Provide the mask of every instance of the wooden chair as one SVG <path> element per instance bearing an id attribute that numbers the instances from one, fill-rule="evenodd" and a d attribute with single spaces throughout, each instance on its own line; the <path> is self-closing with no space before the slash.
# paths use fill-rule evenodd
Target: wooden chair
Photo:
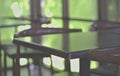
<path id="1" fill-rule="evenodd" d="M 21 49 L 23 51 L 24 50 L 24 52 L 22 53 L 20 53 L 20 58 L 27 58 L 28 64 L 29 62 L 29 58 L 37 59 L 38 61 L 37 61 L 39 63 L 35 64 L 39 66 L 39 75 L 41 76 L 42 74 L 41 69 L 41 65 L 42 61 L 39 61 L 40 60 L 41 60 L 45 57 L 51 57 L 51 55 L 46 53 L 41 52 L 37 52 L 32 49 L 31 52 L 27 51 L 27 48 L 26 50 L 24 46 L 24 49 Z M 17 55 L 16 53 L 16 49 L 17 49 L 15 45 L 4 45 L 6 46 L 2 46 L 2 50 L 3 49 L 5 53 L 4 57 L 4 61 L 5 67 L 4 65 L 5 71 L 4 72 L 6 73 L 4 73 L 6 76 L 7 68 L 7 63 L 6 56 L 10 57 L 13 61 L 13 76 L 16 76 L 16 68 L 15 70 L 16 66 L 15 68 L 16 64 L 15 65 L 16 61 Z M 29 71 L 28 75 L 30 76 L 31 75 L 29 66 L 27 67 L 28 69 L 28 73 Z M 51 65 L 51 69 L 50 67 L 51 71 L 51 74 L 53 72 L 52 67 Z M 18 32 L 17 37 L 19 35 L 20 38 L 21 32 L 20 35 L 19 34 Z"/>
<path id="2" fill-rule="evenodd" d="M 88 52 L 88 59 L 96 61 L 105 63 L 109 63 L 116 64 L 117 65 L 117 69 L 115 75 L 113 76 L 120 76 L 120 72 L 119 74 L 120 70 L 119 66 L 120 64 L 120 48 L 110 49 L 108 47 L 107 51 L 106 49 L 94 50 Z"/>
<path id="3" fill-rule="evenodd" d="M 27 48 L 24 47 L 20 50 L 24 51 L 23 50 L 25 51 L 20 53 L 20 58 L 26 58 L 28 62 L 27 68 L 28 70 L 28 76 L 31 76 L 31 72 L 30 67 L 29 68 L 30 63 L 29 59 L 32 58 L 34 58 L 38 60 L 38 63 L 34 66 L 38 66 L 39 71 L 39 75 L 41 76 L 42 74 L 41 70 L 42 66 L 42 59 L 45 57 L 49 57 L 52 55 L 40 52 L 35 52 L 32 48 L 31 51 L 29 51 L 30 49 L 27 51 Z M 6 74 L 7 64 L 5 63 L 8 63 L 6 59 L 6 55 L 7 56 L 12 59 L 13 63 L 13 69 L 12 67 L 13 71 L 13 76 L 17 75 L 15 74 L 16 70 L 15 67 L 16 69 L 15 64 L 16 66 L 15 62 L 16 63 L 17 54 L 16 53 L 16 48 L 17 50 L 16 46 L 12 45 L 11 46 L 9 45 L 7 46 L 3 46 L 2 48 L 5 52 L 4 62 L 5 66 L 4 69 L 5 67 L 5 72 Z"/>
<path id="4" fill-rule="evenodd" d="M 5 53 L 4 54 L 4 69 L 5 67 L 4 72 L 4 76 L 8 75 L 7 74 L 7 61 L 6 60 L 7 56 L 11 58 L 12 60 L 13 58 L 13 67 L 17 56 L 15 52 L 12 51 L 16 51 L 16 47 L 15 49 L 16 46 L 12 44 L 12 40 L 8 38 L 10 43 L 9 45 L 8 43 L 4 45 L 0 45 L 3 47 L 0 49 L 3 49 Z M 27 59 L 31 58 L 35 58 L 39 59 L 37 58 L 42 59 L 44 57 L 50 57 L 50 55 L 45 53 L 39 53 L 39 56 L 38 53 L 32 53 L 34 52 L 31 53 L 25 52 L 21 54 L 20 57 L 23 58 L 27 58 Z M 24 17 L 20 18 L 10 17 L 9 19 L 21 20 L 22 21 L 26 20 L 36 22 L 40 22 L 40 27 L 41 25 L 42 24 L 46 24 L 44 23 L 48 24 L 52 21 L 51 20 L 45 17 L 41 17 L 39 20 L 35 20 L 27 18 L 22 18 Z M 2 28 L 8 28 L 9 30 L 9 27 L 13 29 L 15 30 L 13 31 L 9 31 L 11 30 L 7 31 L 7 30 L 5 31 L 13 34 L 17 32 L 18 32 L 17 29 L 18 26 L 23 25 L 27 25 L 25 24 L 16 24 L 18 25 L 14 24 L 12 25 L 4 26 L 0 26 L 0 28 L 4 29 Z M 1 36 L 4 35 L 4 33 L 3 35 L 1 30 L 0 33 Z M 14 73 L 16 72 L 13 72 L 13 75 L 16 75 Z M 21 50 L 25 50 L 27 49 L 23 49 Z M 40 66 L 40 63 L 38 63 L 39 65 Z M 39 69 L 39 71 L 40 71 L 40 67 Z M 28 70 L 29 72 L 29 67 Z M 40 72 L 39 73 L 42 74 Z M 14 67 L 13 68 L 14 70 Z"/>
<path id="5" fill-rule="evenodd" d="M 109 37 L 109 35 L 111 35 L 111 33 L 118 33 L 119 34 L 120 31 L 120 23 L 119 22 L 110 22 L 110 21 L 99 21 L 99 22 L 96 22 L 91 25 L 90 29 L 89 29 L 90 31 L 98 31 L 98 36 L 100 36 L 98 40 L 99 41 L 99 46 L 107 46 L 107 45 L 102 44 L 102 42 L 104 42 L 104 41 L 108 41 L 108 42 L 110 41 L 113 40 L 112 38 L 107 39 Z M 114 45 L 115 44 L 109 43 L 109 45 Z M 104 65 L 104 63 L 100 62 L 100 64 L 103 64 Z M 114 76 L 114 74 L 111 74 L 111 76 Z M 112 36 L 115 36 L 114 34 L 112 34 Z M 116 42 L 118 42 L 116 38 Z M 111 66 L 114 66 L 114 65 L 111 65 Z M 107 37 L 106 39 L 105 37 Z M 106 40 L 107 39 L 107 40 Z M 102 41 L 101 40 L 102 40 Z M 115 42 L 115 41 L 114 42 Z M 106 65 L 106 64 L 105 64 Z M 95 71 L 96 72 L 96 71 Z M 101 73 L 102 74 L 102 73 Z"/>
<path id="6" fill-rule="evenodd" d="M 14 34 L 13 33 L 17 31 L 17 27 L 22 26 L 29 25 L 27 24 L 12 24 L 10 25 L 1 25 L 0 28 L 0 53 L 1 57 L 0 58 L 4 56 L 3 54 L 5 53 L 2 53 L 1 55 L 1 51 L 5 51 L 3 49 L 3 46 L 8 45 L 13 45 L 12 42 L 12 37 L 10 37 Z M 0 76 L 3 76 L 3 72 L 5 72 L 4 69 L 4 65 L 6 65 L 1 63 L 4 63 L 4 62 L 1 58 L 0 61 L 1 62 L 0 64 L 1 68 L 0 72 L 1 70 Z M 6 73 L 4 73 L 4 76 L 6 76 Z M 7 37 L 6 38 L 6 36 L 7 36 Z"/>
<path id="7" fill-rule="evenodd" d="M 13 67 L 14 65 L 14 63 L 17 56 L 15 53 L 16 49 L 16 48 L 15 44 L 14 46 L 11 39 L 9 37 L 7 41 L 6 39 L 6 42 L 2 41 L 0 41 L 1 45 L 0 43 L 0 49 L 3 50 L 4 50 L 4 56 L 3 54 L 4 58 L 4 63 L 3 61 L 4 65 L 4 76 L 7 76 L 7 67 L 8 69 L 7 64 L 7 59 L 6 61 L 7 57 L 7 56 L 12 59 L 13 59 Z M 36 53 L 30 52 L 32 53 L 25 52 L 21 54 L 20 57 L 23 58 L 28 58 L 26 59 L 33 58 L 38 58 L 36 59 L 40 58 L 38 59 L 43 59 L 43 57 L 50 57 L 50 55 L 45 53 Z M 0 27 L 2 29 L 0 32 L 1 37 L 0 36 L 0 40 L 3 35 L 5 34 L 2 34 L 2 31 L 4 28 L 5 32 L 8 32 L 14 34 L 15 33 L 18 26 L 22 26 L 18 24 L 15 25 L 1 26 Z M 30 76 L 30 70 L 28 67 L 29 74 Z M 41 74 L 40 68 L 39 69 L 39 74 Z M 0 72 L 1 75 L 2 76 L 2 69 L 1 71 L 0 69 L 1 73 Z M 25 50 L 27 49 L 23 49 L 21 50 Z M 40 66 L 40 63 L 38 63 L 39 65 Z M 15 71 L 13 74 L 14 76 Z M 14 67 L 12 68 L 14 69 Z M 9 29 L 11 30 L 8 30 Z M 2 61 L 1 62 L 2 64 Z"/>

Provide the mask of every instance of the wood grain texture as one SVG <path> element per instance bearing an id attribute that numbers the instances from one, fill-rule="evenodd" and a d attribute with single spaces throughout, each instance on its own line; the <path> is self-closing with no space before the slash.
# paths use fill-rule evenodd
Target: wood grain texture
<path id="1" fill-rule="evenodd" d="M 120 64 L 120 50 L 116 50 L 106 51 L 101 51 L 93 50 L 95 51 L 90 51 L 88 57 L 89 59 L 101 62 L 104 62 L 116 64 Z"/>

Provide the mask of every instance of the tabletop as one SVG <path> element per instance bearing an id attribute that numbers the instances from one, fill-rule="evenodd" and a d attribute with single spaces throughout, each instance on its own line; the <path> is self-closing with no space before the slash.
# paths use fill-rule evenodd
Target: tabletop
<path id="1" fill-rule="evenodd" d="M 94 50 L 99 49 L 104 49 L 109 50 L 113 48 L 118 48 L 119 50 L 120 43 L 119 38 L 120 40 L 120 29 L 114 29 L 112 30 L 105 30 L 99 31 L 85 32 L 81 32 L 69 33 L 69 41 L 68 45 L 66 42 L 66 46 L 67 44 L 69 48 L 68 50 L 64 50 L 62 46 L 63 44 L 62 38 L 62 34 L 47 35 L 43 35 L 41 36 L 43 40 L 42 40 L 41 44 L 40 42 L 32 42 L 32 38 L 34 37 L 30 36 L 32 37 L 24 37 L 14 38 L 13 43 L 15 43 L 15 44 L 24 46 L 39 50 L 39 51 L 46 52 L 50 54 L 56 55 L 62 57 L 71 59 L 72 58 L 83 57 L 85 56 L 87 52 L 86 51 Z M 33 36 L 38 38 L 40 37 L 38 34 L 37 36 Z"/>

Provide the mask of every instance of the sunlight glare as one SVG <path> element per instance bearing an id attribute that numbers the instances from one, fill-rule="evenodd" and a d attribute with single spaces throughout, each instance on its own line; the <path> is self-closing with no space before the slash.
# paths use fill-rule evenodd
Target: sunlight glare
<path id="1" fill-rule="evenodd" d="M 71 71 L 74 72 L 79 72 L 79 59 L 78 58 L 76 59 L 72 59 L 70 60 L 71 66 Z"/>
<path id="2" fill-rule="evenodd" d="M 54 67 L 60 70 L 64 70 L 64 59 L 60 57 L 52 55 L 52 59 Z"/>
<path id="3" fill-rule="evenodd" d="M 43 63 L 49 66 L 51 65 L 51 63 L 50 58 L 46 57 L 47 58 L 43 58 Z"/>
<path id="4" fill-rule="evenodd" d="M 18 27 L 18 30 L 21 31 L 31 28 L 31 26 L 29 25 L 22 25 Z"/>
<path id="5" fill-rule="evenodd" d="M 27 59 L 25 58 L 20 58 L 20 65 L 23 66 L 21 65 L 26 65 L 27 63 Z"/>
<path id="6" fill-rule="evenodd" d="M 11 7 L 13 11 L 15 16 L 18 17 L 21 15 L 20 10 L 17 3 L 16 2 L 12 4 Z"/>

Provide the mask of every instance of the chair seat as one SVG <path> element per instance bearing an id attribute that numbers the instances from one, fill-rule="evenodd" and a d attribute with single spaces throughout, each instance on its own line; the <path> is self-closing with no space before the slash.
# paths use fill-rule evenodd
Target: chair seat
<path id="1" fill-rule="evenodd" d="M 50 57 L 50 54 L 45 53 L 33 50 L 33 49 L 26 48 L 22 48 L 22 51 L 20 53 L 20 58 L 32 58 L 36 57 L 40 58 L 41 56 L 41 58 L 44 57 Z M 13 58 L 17 57 L 16 48 L 17 50 L 16 46 L 12 45 L 6 45 L 8 46 L 4 46 L 2 47 L 7 55 L 8 56 Z"/>

